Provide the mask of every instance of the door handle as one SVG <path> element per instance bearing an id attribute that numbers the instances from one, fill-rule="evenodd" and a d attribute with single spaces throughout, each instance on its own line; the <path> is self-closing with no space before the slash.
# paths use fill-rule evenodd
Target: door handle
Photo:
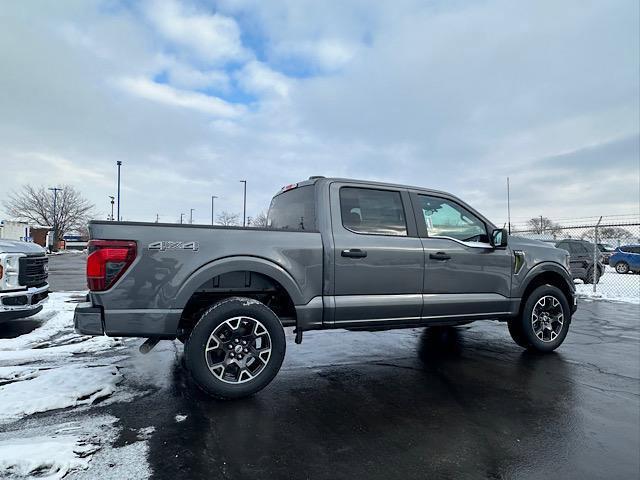
<path id="1" fill-rule="evenodd" d="M 342 257 L 359 258 L 363 258 L 367 256 L 367 252 L 363 250 L 355 248 L 351 248 L 353 249 L 348 249 L 342 250 L 341 255 Z"/>
<path id="2" fill-rule="evenodd" d="M 444 252 L 439 252 L 435 253 L 430 253 L 429 256 L 430 259 L 439 260 L 441 261 L 448 260 L 451 258 L 449 255 Z"/>

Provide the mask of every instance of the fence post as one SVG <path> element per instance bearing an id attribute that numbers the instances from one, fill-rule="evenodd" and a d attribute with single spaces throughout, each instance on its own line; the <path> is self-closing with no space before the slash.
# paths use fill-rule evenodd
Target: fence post
<path id="1" fill-rule="evenodd" d="M 599 226 L 603 217 L 601 215 L 594 229 L 593 267 L 592 270 L 593 293 L 595 294 L 597 290 L 597 284 L 599 276 L 598 261 L 599 253 L 598 244 L 598 240 Z"/>

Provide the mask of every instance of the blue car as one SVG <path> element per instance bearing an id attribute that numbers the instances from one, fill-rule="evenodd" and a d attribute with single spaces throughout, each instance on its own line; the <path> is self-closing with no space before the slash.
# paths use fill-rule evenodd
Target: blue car
<path id="1" fill-rule="evenodd" d="M 609 259 L 609 265 L 615 268 L 616 272 L 621 274 L 625 274 L 631 271 L 636 273 L 640 272 L 640 245 L 629 245 L 617 247 Z"/>

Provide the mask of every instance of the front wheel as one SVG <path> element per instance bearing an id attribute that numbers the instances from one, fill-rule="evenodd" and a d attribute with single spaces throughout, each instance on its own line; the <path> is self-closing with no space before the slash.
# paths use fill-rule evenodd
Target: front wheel
<path id="1" fill-rule="evenodd" d="M 233 297 L 221 301 L 203 313 L 187 339 L 185 348 L 186 366 L 199 387 L 211 396 L 222 399 L 232 399 L 250 396 L 268 385 L 273 379 L 279 370 L 285 355 L 286 342 L 283 328 L 277 316 L 265 305 L 253 299 L 238 297 Z"/>
<path id="2" fill-rule="evenodd" d="M 509 322 L 509 330 L 514 341 L 519 345 L 530 350 L 542 352 L 551 352 L 561 345 L 566 337 L 571 319 L 570 307 L 565 295 L 559 288 L 551 285 L 542 285 L 534 290 L 526 300 L 520 316 L 512 318 Z"/>

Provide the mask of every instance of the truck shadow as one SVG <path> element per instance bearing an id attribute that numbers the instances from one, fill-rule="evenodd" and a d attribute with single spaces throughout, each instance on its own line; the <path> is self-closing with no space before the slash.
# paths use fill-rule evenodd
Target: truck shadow
<path id="1" fill-rule="evenodd" d="M 219 475 L 225 478 L 395 478 L 401 475 L 405 478 L 506 477 L 535 465 L 538 470 L 558 455 L 539 456 L 550 444 L 569 449 L 581 416 L 574 410 L 571 370 L 560 354 L 532 355 L 500 340 L 478 339 L 473 332 L 453 329 L 426 329 L 417 339 L 414 357 L 398 357 L 393 350 L 392 361 L 378 356 L 370 361 L 318 367 L 311 365 L 283 370 L 268 388 L 251 398 L 230 402 L 213 401 L 198 390 L 178 362 L 174 365 L 171 392 L 176 411 L 188 415 L 187 421 L 176 423 L 171 417 L 151 439 L 149 457 L 155 478 L 175 478 L 176 474 L 198 479 Z M 349 334 L 351 342 L 375 342 L 375 335 Z M 177 456 L 166 454 L 167 441 L 174 446 Z"/>

